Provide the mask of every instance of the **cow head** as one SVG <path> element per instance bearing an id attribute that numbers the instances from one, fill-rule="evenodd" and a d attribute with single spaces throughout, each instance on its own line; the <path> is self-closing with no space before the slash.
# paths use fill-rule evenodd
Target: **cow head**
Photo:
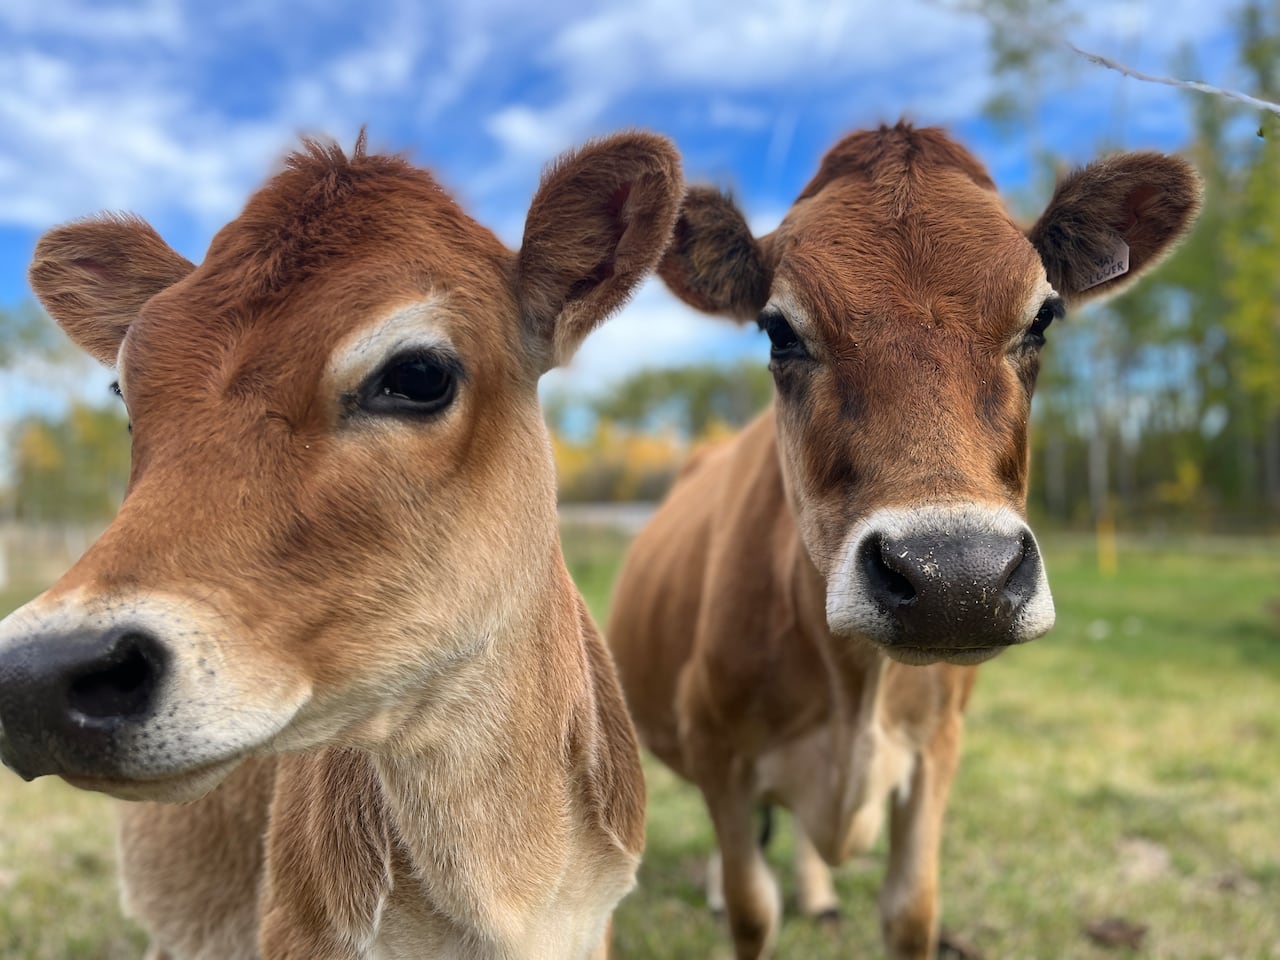
<path id="1" fill-rule="evenodd" d="M 569 357 L 584 336 L 623 301 L 658 260 L 669 238 L 682 190 L 677 155 L 662 138 L 633 133 L 602 140 L 561 159 L 546 175 L 528 213 L 522 250 L 512 253 L 462 211 L 426 173 L 397 158 L 308 144 L 214 239 L 202 264 L 193 267 L 136 218 L 101 217 L 54 229 L 40 240 L 30 271 L 31 286 L 73 341 L 115 370 L 132 423 L 132 470 L 124 504 L 106 532 L 54 587 L 0 624 L 0 757 L 25 778 L 48 774 L 128 798 L 187 799 L 207 791 L 247 755 L 334 743 L 385 744 L 468 706 L 502 711 L 502 692 L 485 685 L 493 664 L 547 612 L 547 582 L 564 576 L 556 525 L 554 470 L 536 391 L 541 373 Z"/>
<path id="2" fill-rule="evenodd" d="M 730 199 L 711 189 L 691 189 L 660 272 L 672 291 L 698 309 L 756 322 L 771 340 L 778 441 L 787 489 L 806 549 L 826 582 L 827 621 L 834 634 L 870 640 L 901 661 L 974 663 L 1047 632 L 1055 618 L 1042 558 L 1025 520 L 1030 402 L 1050 328 L 1072 306 L 1115 293 L 1160 261 L 1188 230 L 1201 202 L 1199 179 L 1186 161 L 1154 153 L 1126 153 L 1099 161 L 1068 177 L 1029 232 L 1015 224 L 981 165 L 940 131 L 899 126 L 850 135 L 833 148 L 776 231 L 755 239 Z"/>

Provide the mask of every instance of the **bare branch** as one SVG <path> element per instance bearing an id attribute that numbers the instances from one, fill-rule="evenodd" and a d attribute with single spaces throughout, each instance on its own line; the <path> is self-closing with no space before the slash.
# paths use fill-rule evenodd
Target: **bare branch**
<path id="1" fill-rule="evenodd" d="M 1064 48 L 1096 65 L 1118 72 L 1125 76 L 1144 82 L 1160 84 L 1188 90 L 1233 101 L 1250 107 L 1280 115 L 1280 104 L 1246 94 L 1200 82 L 1155 75 L 1136 70 L 1106 56 L 1085 50 L 1068 40 L 1054 29 L 1034 23 L 1024 17 L 1002 15 L 992 10 L 989 5 L 976 2 L 960 2 L 942 5 L 955 12 L 969 13 L 981 16 L 993 25 L 1045 44 L 1051 44 Z"/>
<path id="2" fill-rule="evenodd" d="M 1201 82 L 1184 80 L 1149 74 L 1133 69 L 1105 56 L 1084 50 L 1064 38 L 1060 43 L 1077 54 L 1095 64 L 1118 72 L 1124 75 L 1141 81 L 1166 85 L 1190 90 L 1234 101 L 1258 109 L 1280 114 L 1280 104 L 1235 91 L 1222 88 Z"/>

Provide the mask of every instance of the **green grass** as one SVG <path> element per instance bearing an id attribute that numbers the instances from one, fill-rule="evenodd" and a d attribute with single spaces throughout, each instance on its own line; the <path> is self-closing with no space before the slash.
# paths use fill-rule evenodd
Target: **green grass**
<path id="1" fill-rule="evenodd" d="M 1151 928 L 1140 956 L 1164 958 L 1280 958 L 1280 621 L 1267 605 L 1280 597 L 1280 545 L 1258 540 L 1122 541 L 1116 577 L 1100 577 L 1089 540 L 1057 537 L 1044 544 L 1060 617 L 1053 635 L 984 666 L 968 718 L 965 756 L 952 798 L 943 855 L 944 924 L 992 958 L 1092 958 L 1118 955 L 1092 945 L 1081 930 L 1091 920 L 1115 914 Z M 29 785 L 0 772 L 0 957 L 18 960 L 109 960 L 140 955 L 142 938 L 118 916 L 112 870 L 112 803 L 45 779 Z M 712 836 L 698 794 L 649 760 L 650 812 L 648 848 L 638 890 L 623 903 L 615 923 L 616 958 L 728 958 L 728 938 L 703 907 L 702 875 Z M 881 955 L 874 902 L 882 867 L 882 848 L 837 873 L 846 919 L 835 935 L 789 914 L 781 931 L 780 956 L 808 960 Z M 623 538 L 570 529 L 564 537 L 572 568 L 597 618 L 603 621 Z M 788 823 L 783 817 L 769 857 L 790 900 Z M 0 594 L 0 608 L 24 598 Z"/>
<path id="2" fill-rule="evenodd" d="M 1280 957 L 1280 623 L 1267 605 L 1280 597 L 1280 545 L 1260 541 L 1122 542 L 1116 577 L 1099 575 L 1091 540 L 1057 537 L 1044 545 L 1060 617 L 1052 635 L 984 666 L 968 717 L 965 754 L 952 798 L 944 844 L 942 890 L 945 926 L 992 958 L 1089 958 L 1113 954 L 1091 944 L 1081 929 L 1091 921 L 1114 914 L 1150 927 L 1141 955 L 1166 958 Z M 703 908 L 702 875 L 712 836 L 697 793 L 651 761 L 648 848 L 638 891 L 623 904 L 615 925 L 618 958 L 729 957 L 727 937 Z M 884 846 L 874 854 L 843 867 L 837 875 L 846 917 L 836 936 L 790 914 L 784 922 L 778 955 L 814 959 L 881 955 L 875 906 Z M 785 830 L 768 855 L 790 900 L 788 837 Z M 606 590 L 587 591 L 597 617 L 608 607 Z M 592 584 L 611 580 L 593 568 Z"/>

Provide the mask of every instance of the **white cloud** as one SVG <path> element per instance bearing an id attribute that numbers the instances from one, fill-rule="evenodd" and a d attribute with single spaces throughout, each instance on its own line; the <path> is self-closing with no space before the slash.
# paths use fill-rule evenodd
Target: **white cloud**
<path id="1" fill-rule="evenodd" d="M 718 96 L 712 99 L 708 109 L 708 122 L 714 127 L 744 130 L 761 130 L 768 129 L 774 121 L 770 113 L 762 108 L 724 97 Z"/>
<path id="2" fill-rule="evenodd" d="M 754 325 L 739 326 L 728 320 L 703 315 L 685 306 L 668 293 L 659 280 L 649 280 L 628 307 L 589 336 L 568 366 L 549 372 L 543 379 L 543 388 L 548 391 L 559 390 L 575 394 L 590 394 L 636 370 L 714 358 L 723 359 L 746 355 L 757 355 L 767 363 L 767 349 Z"/>
<path id="3" fill-rule="evenodd" d="M 488 128 L 508 156 L 545 156 L 602 128 L 613 107 L 630 97 L 676 90 L 707 99 L 707 119 L 715 128 L 774 129 L 768 167 L 776 172 L 788 156 L 797 115 L 811 125 L 819 116 L 850 127 L 904 115 L 926 122 L 956 123 L 976 118 L 996 87 L 989 70 L 988 25 L 981 17 L 937 0 L 910 0 L 874 6 L 830 0 L 745 0 L 727 11 L 722 3 L 692 0 L 631 0 L 611 3 L 580 19 L 560 19 L 542 61 L 559 79 L 559 97 L 537 104 L 517 101 L 503 106 L 488 121 Z M 1084 1 L 1064 7 L 1060 18 L 1071 39 L 1104 52 L 1130 53 L 1165 70 L 1179 51 L 1225 23 L 1222 6 L 1190 0 L 1131 0 L 1107 4 Z M 1042 92 L 1047 96 L 1088 84 L 1091 90 L 1114 89 L 1119 77 L 1061 55 Z M 751 104 L 752 96 L 779 97 L 788 105 L 767 111 Z"/>
<path id="4" fill-rule="evenodd" d="M 514 105 L 503 108 L 488 120 L 486 127 L 509 154 L 522 158 L 549 158 L 580 141 L 609 104 L 607 96 L 599 90 L 583 89 L 575 92 L 549 109 L 538 110 L 522 105 Z"/>
<path id="5" fill-rule="evenodd" d="M 200 52 L 214 45 L 199 29 L 185 37 L 180 8 L 166 0 L 154 0 L 129 18 L 132 38 L 161 36 L 179 47 L 180 57 L 142 57 L 109 43 L 126 29 L 95 6 L 83 18 L 45 14 L 27 2 L 4 10 L 8 28 L 54 34 L 64 41 L 94 39 L 89 45 L 28 41 L 0 61 L 0 156 L 0 223 L 38 229 L 100 209 L 130 209 L 156 219 L 188 218 L 207 234 L 237 213 L 246 196 L 303 132 L 330 133 L 348 143 L 379 100 L 412 90 L 415 66 L 423 59 L 425 35 L 415 3 L 401 1 L 367 38 L 356 37 L 327 58 L 282 78 L 276 87 L 261 91 L 261 104 L 253 117 L 234 116 L 195 83 Z M 287 27 L 277 20 L 272 28 L 277 34 Z M 102 24 L 100 37 L 89 28 Z M 243 26 L 234 10 L 227 15 Z"/>
<path id="6" fill-rule="evenodd" d="M 488 199 L 530 182 L 533 168 L 587 136 L 628 121 L 616 112 L 627 97 L 686 90 L 712 129 L 773 132 L 766 170 L 774 181 L 790 155 L 797 124 L 854 125 L 906 111 L 929 121 L 955 122 L 973 116 L 992 88 L 985 69 L 986 27 L 980 18 L 922 0 L 876 6 L 825 0 L 745 0 L 727 11 L 722 3 L 658 0 L 615 2 L 582 18 L 570 4 L 471 3 L 452 11 L 430 10 L 406 0 L 373 5 L 349 40 L 322 58 L 299 53 L 289 76 L 261 94 L 262 104 L 249 119 L 226 114 L 191 82 L 202 57 L 235 39 L 238 30 L 281 36 L 306 15 L 302 6 L 228 2 L 205 8 L 172 0 L 144 0 L 127 6 L 13 0 L 0 6 L 0 27 L 15 35 L 14 50 L 0 61 L 0 221 L 36 227 L 105 206 L 177 212 L 209 227 L 234 214 L 244 196 L 300 131 L 325 131 L 347 140 L 362 122 L 377 120 L 411 102 L 427 124 L 444 109 L 469 100 L 492 105 L 497 94 L 476 95 L 511 63 L 541 63 L 537 92 L 500 98 L 473 122 L 491 135 L 500 155 L 484 167 L 468 169 L 463 191 Z M 1180 45 L 1222 23 L 1221 9 L 1191 0 L 1077 4 L 1076 40 L 1110 52 L 1131 48 L 1147 66 L 1162 66 Z M 158 43 L 163 51 L 139 58 L 134 43 Z M 84 46 L 67 50 L 48 39 L 75 40 Z M 759 99 L 785 92 L 782 107 Z"/>
<path id="7" fill-rule="evenodd" d="M 34 230 L 102 208 L 132 209 L 158 222 L 185 224 L 200 242 L 234 214 L 300 132 L 328 133 L 347 143 L 366 121 L 375 142 L 402 149 L 416 139 L 468 207 L 514 245 L 540 168 L 560 152 L 594 134 L 640 122 L 669 128 L 684 149 L 689 177 L 743 187 L 741 142 L 761 151 L 742 205 L 757 234 L 772 230 L 827 144 L 814 141 L 905 113 L 922 122 L 960 123 L 975 117 L 991 91 L 986 23 L 935 0 L 905 0 L 877 5 L 830 0 L 614 0 L 584 15 L 572 0 L 479 0 L 457 5 L 425 5 L 412 0 L 365 0 L 359 7 L 250 0 L 142 0 L 110 5 L 87 0 L 0 0 L 0 224 Z M 573 368 L 554 377 L 594 384 L 640 365 L 749 348 L 755 335 L 691 313 L 650 284 L 629 309 L 588 340 Z M 1105 117 L 1117 140 L 1151 141 L 1186 117 L 1179 93 L 1130 81 L 1061 53 L 1040 91 L 1067 104 L 1043 121 L 1038 136 L 1057 153 L 1093 148 L 1075 127 L 1084 111 Z M 1228 19 L 1222 5 L 1195 0 L 1081 0 L 1066 7 L 1071 40 L 1153 72 L 1167 72 L 1180 48 L 1221 31 Z M 218 97 L 226 57 L 242 39 L 266 41 L 283 66 L 233 109 Z M 997 173 L 1028 147 L 1005 143 L 986 152 Z M 483 147 L 462 161 L 452 148 L 464 132 Z M 317 50 L 306 45 L 315 20 L 327 25 Z"/>
<path id="8" fill-rule="evenodd" d="M 744 211 L 750 230 L 754 236 L 760 237 L 775 230 L 789 211 L 789 208 L 775 208 Z"/>
<path id="9" fill-rule="evenodd" d="M 83 70 L 73 61 L 26 49 L 0 61 L 0 126 L 10 144 L 11 163 L 0 169 L 0 221 L 37 228 L 101 209 L 118 208 L 160 212 L 185 212 L 210 222 L 228 215 L 242 196 L 250 167 L 260 176 L 268 159 L 284 142 L 280 134 L 259 124 L 228 125 L 188 102 L 181 94 L 143 77 L 130 90 L 102 85 L 92 70 Z"/>
<path id="10" fill-rule="evenodd" d="M 475 80 L 482 65 L 492 52 L 493 48 L 490 37 L 481 31 L 451 38 L 444 51 L 444 59 L 441 67 L 421 91 L 419 115 L 427 119 L 432 119 L 444 109 L 458 102 L 466 93 L 468 88 Z"/>
<path id="11" fill-rule="evenodd" d="M 295 127 L 332 132 L 352 126 L 354 115 L 367 106 L 376 106 L 381 99 L 412 97 L 417 66 L 431 53 L 444 48 L 440 37 L 432 36 L 421 8 L 410 2 L 398 2 L 373 21 L 370 34 L 328 56 L 294 71 L 285 81 L 273 113 L 283 121 L 291 122 Z"/>
<path id="12" fill-rule="evenodd" d="M 692 3 L 681 0 L 646 0 L 619 4 L 568 25 L 553 44 L 552 55 L 569 65 L 580 80 L 627 87 L 646 77 L 663 84 L 687 84 L 718 89 L 757 89 L 830 70 L 847 74 L 850 41 L 872 20 L 857 5 L 823 0 L 746 0 L 727 12 L 722 4 Z"/>
<path id="13" fill-rule="evenodd" d="M 186 36 L 183 12 L 179 0 L 147 0 L 132 6 L 112 6 L 81 0 L 62 0 L 56 3 L 45 0 L 7 0 L 0 8 L 0 23 L 15 33 L 29 35 L 50 34 L 88 38 L 98 41 L 153 44 L 159 42 L 172 46 L 180 45 Z"/>
<path id="14" fill-rule="evenodd" d="M 844 115 L 857 111 L 864 77 L 879 71 L 895 71 L 885 83 L 891 87 L 909 77 L 917 88 L 930 78 L 937 95 L 929 106 L 946 102 L 944 119 L 973 113 L 982 98 L 973 88 L 987 72 L 971 65 L 985 48 L 984 27 L 972 18 L 911 1 L 886 6 L 871 17 L 859 5 L 830 0 L 748 0 L 727 13 L 723 4 L 682 0 L 632 0 L 610 5 L 583 18 L 565 18 L 553 32 L 541 61 L 558 80 L 558 95 L 537 104 L 517 100 L 496 110 L 485 125 L 502 150 L 502 157 L 481 181 L 486 192 L 510 181 L 529 158 L 548 159 L 558 151 L 608 127 L 611 111 L 628 98 L 678 91 L 705 100 L 707 123 L 719 129 L 773 130 L 767 165 L 774 178 L 788 156 L 797 122 L 834 110 Z M 787 91 L 795 105 L 782 113 L 752 103 L 752 98 Z"/>

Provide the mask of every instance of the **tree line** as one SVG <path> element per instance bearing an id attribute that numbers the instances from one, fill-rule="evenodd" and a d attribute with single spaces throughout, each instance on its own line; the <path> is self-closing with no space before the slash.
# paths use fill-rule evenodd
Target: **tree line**
<path id="1" fill-rule="evenodd" d="M 1174 522 L 1243 530 L 1280 524 L 1280 223 L 1280 124 L 1274 114 L 1259 115 L 1219 98 L 1187 96 L 1192 136 L 1185 151 L 1205 179 L 1205 207 L 1193 233 L 1176 255 L 1142 286 L 1053 330 L 1036 402 L 1033 437 L 1032 505 L 1059 521 L 1080 523 L 1115 516 L 1133 525 Z M 1272 101 L 1280 99 L 1280 3 L 1247 2 L 1238 10 L 1233 25 L 1238 63 L 1253 95 Z M 1020 46 L 1022 37 L 995 28 L 991 39 L 1007 82 L 993 109 L 1034 127 L 1034 102 L 1044 53 Z M 1053 0 L 1029 1 L 1034 14 L 1049 15 Z M 1029 0 L 992 0 L 996 7 L 1027 7 Z M 1196 63 L 1184 56 L 1179 75 L 1196 75 Z M 1038 158 L 1043 169 L 1058 168 L 1059 160 L 1048 153 Z"/>

